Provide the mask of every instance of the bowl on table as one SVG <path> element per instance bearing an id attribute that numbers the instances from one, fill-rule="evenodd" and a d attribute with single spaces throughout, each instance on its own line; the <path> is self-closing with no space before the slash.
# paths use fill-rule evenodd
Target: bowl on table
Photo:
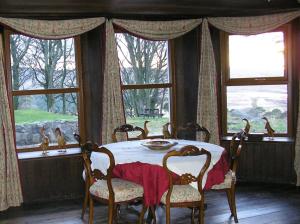
<path id="1" fill-rule="evenodd" d="M 173 146 L 177 144 L 177 142 L 168 140 L 158 139 L 154 139 L 146 142 L 140 143 L 144 146 L 152 150 L 165 150 L 169 149 Z"/>

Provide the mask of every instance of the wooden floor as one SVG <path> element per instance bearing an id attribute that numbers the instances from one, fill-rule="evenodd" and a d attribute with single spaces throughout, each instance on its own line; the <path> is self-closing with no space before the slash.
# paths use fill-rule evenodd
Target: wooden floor
<path id="1" fill-rule="evenodd" d="M 238 186 L 237 191 L 237 211 L 240 224 L 262 224 L 266 223 L 277 224 L 300 224 L 300 191 L 294 187 L 290 186 L 263 185 L 263 186 L 254 185 L 252 186 Z M 21 208 L 14 208 L 0 214 L 0 224 L 57 224 L 61 223 L 68 224 L 80 224 L 87 223 L 88 213 L 83 220 L 80 219 L 81 207 L 81 201 L 80 200 L 69 201 L 50 203 L 35 205 L 26 205 Z M 231 218 L 225 194 L 225 192 L 206 192 L 206 200 L 208 207 L 205 213 L 205 224 L 230 223 L 235 223 Z M 179 224 L 183 224 L 190 223 L 190 211 L 187 209 L 171 209 L 172 223 Z M 129 208 L 121 208 L 120 223 L 137 223 L 136 209 L 141 209 L 138 207 L 133 207 Z M 97 205 L 95 209 L 95 223 L 107 223 L 106 215 L 107 211 L 106 206 L 101 205 Z M 158 223 L 165 223 L 163 208 L 158 208 L 157 213 Z"/>

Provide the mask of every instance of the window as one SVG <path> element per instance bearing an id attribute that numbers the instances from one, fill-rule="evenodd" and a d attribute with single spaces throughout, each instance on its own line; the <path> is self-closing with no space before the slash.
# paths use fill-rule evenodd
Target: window
<path id="1" fill-rule="evenodd" d="M 171 114 L 171 94 L 174 90 L 172 79 L 169 70 L 168 53 L 168 41 L 152 41 L 138 38 L 126 33 L 117 33 L 116 36 L 121 77 L 121 85 L 126 119 L 126 123 L 136 126 L 144 127 L 144 121 L 151 121 L 146 125 L 149 132 L 148 136 L 162 136 L 162 127 L 165 123 L 170 122 Z"/>
<path id="2" fill-rule="evenodd" d="M 279 29 L 271 32 L 248 36 L 238 35 L 231 35 L 223 33 L 221 38 L 222 60 L 222 111 L 223 134 L 228 134 L 237 132 L 244 128 L 245 124 L 241 119 L 245 118 L 249 120 L 251 126 L 250 133 L 260 133 L 265 132 L 265 123 L 262 117 L 267 117 L 276 134 L 285 136 L 289 134 L 289 110 L 290 100 L 289 74 L 289 52 L 288 39 L 290 35 L 288 34 L 289 26 L 287 25 Z"/>
<path id="3" fill-rule="evenodd" d="M 7 31 L 6 36 L 7 62 L 7 70 L 8 78 L 11 94 L 11 102 L 13 106 L 12 116 L 15 130 L 16 146 L 19 151 L 29 151 L 40 150 L 40 144 L 42 139 L 41 132 L 43 127 L 50 142 L 49 149 L 53 149 L 58 148 L 55 132 L 55 128 L 59 128 L 63 134 L 68 147 L 74 146 L 75 142 L 73 136 L 73 132 L 78 132 L 78 118 L 79 82 L 76 62 L 75 58 L 75 45 L 78 40 L 74 38 L 55 40 L 37 39 Z"/>

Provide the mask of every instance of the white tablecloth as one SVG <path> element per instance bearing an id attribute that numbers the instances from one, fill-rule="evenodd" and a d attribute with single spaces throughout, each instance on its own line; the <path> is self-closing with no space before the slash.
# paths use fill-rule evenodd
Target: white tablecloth
<path id="1" fill-rule="evenodd" d="M 103 145 L 113 153 L 115 160 L 116 165 L 121 164 L 134 162 L 138 162 L 153 164 L 162 166 L 163 157 L 168 151 L 173 150 L 177 150 L 187 145 L 193 145 L 199 148 L 203 148 L 207 150 L 211 153 L 211 162 L 209 167 L 206 173 L 203 178 L 202 185 L 204 188 L 207 178 L 207 174 L 219 160 L 224 150 L 224 148 L 220 146 L 208 143 L 195 141 L 182 140 L 174 139 L 169 140 L 179 143 L 167 150 L 158 151 L 156 150 L 152 150 L 140 144 L 150 140 L 143 140 L 120 142 Z M 181 157 L 171 157 L 168 161 L 168 167 L 174 172 L 179 175 L 186 173 L 190 173 L 195 176 L 198 175 L 201 168 L 204 164 L 206 156 L 204 154 L 203 156 Z M 109 159 L 105 154 L 92 152 L 91 157 L 92 165 L 93 169 L 100 169 L 105 175 L 109 166 Z M 196 182 L 191 185 L 197 188 Z"/>

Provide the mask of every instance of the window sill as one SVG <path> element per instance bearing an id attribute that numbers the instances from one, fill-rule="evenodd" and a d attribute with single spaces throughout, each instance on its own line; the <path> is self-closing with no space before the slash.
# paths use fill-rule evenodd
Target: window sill
<path id="1" fill-rule="evenodd" d="M 59 152 L 59 150 L 49 150 L 47 154 L 45 155 L 42 154 L 42 151 L 28 152 L 21 152 L 17 153 L 18 155 L 18 159 L 21 160 L 31 159 L 42 158 L 47 158 L 60 157 L 74 155 L 78 155 L 81 153 L 81 149 L 79 148 L 69 148 L 65 151 L 67 152 Z"/>
<path id="2" fill-rule="evenodd" d="M 293 143 L 295 142 L 294 138 L 290 137 L 274 137 L 274 139 L 269 139 L 269 137 L 262 137 L 264 138 L 260 141 L 250 141 L 246 140 L 246 142 L 255 142 L 253 143 L 265 142 L 272 143 L 272 142 L 279 143 L 277 142 L 288 143 Z M 221 136 L 221 141 L 231 141 L 232 137 L 233 136 L 223 136 L 222 138 Z"/>

